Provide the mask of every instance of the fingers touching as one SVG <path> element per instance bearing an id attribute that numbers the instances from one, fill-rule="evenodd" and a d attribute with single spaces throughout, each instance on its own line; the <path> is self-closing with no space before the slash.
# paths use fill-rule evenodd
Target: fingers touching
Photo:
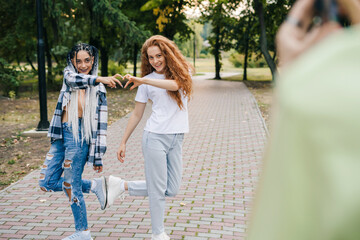
<path id="1" fill-rule="evenodd" d="M 93 167 L 94 171 L 96 171 L 97 173 L 101 173 L 103 169 L 103 166 L 95 166 Z"/>
<path id="2" fill-rule="evenodd" d="M 109 87 L 113 88 L 117 88 L 116 87 L 117 84 L 124 88 L 127 88 L 131 82 L 132 84 L 133 82 L 133 86 L 131 86 L 130 90 L 132 90 L 136 87 L 142 84 L 141 82 L 141 78 L 139 78 L 129 75 L 131 74 L 126 74 L 124 77 L 119 74 L 115 74 L 114 76 L 106 77 L 100 77 L 98 78 L 100 81 L 101 82 Z M 123 80 L 128 80 L 124 87 L 118 78 L 122 79 Z"/>
<path id="3" fill-rule="evenodd" d="M 123 87 L 122 83 L 116 78 L 124 78 L 119 74 L 115 74 L 114 76 L 110 77 L 109 78 L 109 82 L 108 86 L 112 88 L 116 88 L 116 84 L 117 84 L 122 87 Z"/>
<path id="4" fill-rule="evenodd" d="M 125 77 L 123 78 L 128 80 L 127 83 L 126 83 L 124 88 L 127 88 L 131 82 L 132 83 L 134 84 L 130 87 L 130 90 L 132 90 L 142 84 L 141 79 L 141 78 L 136 77 L 129 74 L 128 74 L 124 76 Z"/>

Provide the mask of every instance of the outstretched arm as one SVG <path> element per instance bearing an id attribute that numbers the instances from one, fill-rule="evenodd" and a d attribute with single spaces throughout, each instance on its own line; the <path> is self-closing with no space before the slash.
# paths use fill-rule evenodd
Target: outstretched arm
<path id="1" fill-rule="evenodd" d="M 67 66 L 64 70 L 64 78 L 65 84 L 74 89 L 84 89 L 88 87 L 88 86 L 92 86 L 96 85 L 101 82 L 109 87 L 113 88 L 116 87 L 116 83 L 120 85 L 122 88 L 122 86 L 121 82 L 116 78 L 122 78 L 122 76 L 118 74 L 113 75 L 115 76 L 105 77 L 97 76 L 81 74 L 76 73 L 70 70 Z"/>
<path id="2" fill-rule="evenodd" d="M 124 76 L 124 79 L 128 79 L 127 83 L 125 84 L 125 88 L 131 83 L 135 84 L 129 89 L 131 90 L 143 84 L 145 84 L 160 88 L 165 89 L 171 91 L 175 91 L 179 90 L 179 87 L 176 81 L 175 80 L 165 79 L 166 80 L 161 79 L 157 79 L 141 78 L 132 76 L 129 74 L 128 74 Z"/>
<path id="3" fill-rule="evenodd" d="M 101 76 L 97 77 L 96 82 L 100 82 L 108 86 L 108 87 L 115 88 L 116 88 L 116 83 L 120 85 L 122 88 L 123 86 L 119 80 L 116 78 L 118 77 L 122 78 L 123 77 L 119 74 L 115 74 L 114 76 L 104 77 Z"/>
<path id="4" fill-rule="evenodd" d="M 125 132 L 124 134 L 118 150 L 117 153 L 117 157 L 119 161 L 123 163 L 125 159 L 126 145 L 127 142 L 132 133 L 142 118 L 146 105 L 146 103 L 136 102 L 135 107 L 126 127 Z"/>

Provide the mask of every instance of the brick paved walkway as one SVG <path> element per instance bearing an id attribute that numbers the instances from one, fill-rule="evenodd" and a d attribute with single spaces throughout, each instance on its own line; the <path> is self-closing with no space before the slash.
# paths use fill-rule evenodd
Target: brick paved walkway
<path id="1" fill-rule="evenodd" d="M 244 239 L 256 183 L 258 178 L 264 144 L 266 140 L 266 130 L 254 98 L 243 83 L 205 80 L 200 76 L 195 79 L 195 94 L 189 105 L 190 133 L 185 136 L 183 151 L 184 170 L 182 187 L 177 197 L 167 199 L 166 230 L 173 239 Z M 42 193 L 37 186 L 39 169 L 28 175 L 21 181 L 0 192 L 0 239 L 60 239 L 74 232 L 73 218 L 66 197 L 61 193 Z M 117 200 L 116 205 L 102 212 L 94 195 L 90 194 L 86 196 L 89 223 L 94 239 L 149 239 L 151 235 L 150 218 L 147 198 L 126 196 L 125 201 Z M 144 121 L 142 121 L 129 140 L 127 150 L 127 162 L 122 164 L 116 160 L 115 154 L 129 115 L 109 126 L 108 149 L 105 159 L 105 176 L 112 174 L 130 180 L 139 180 L 144 178 L 143 161 L 140 142 Z M 83 176 L 90 178 L 96 175 L 87 167 Z M 146 115 L 151 111 L 148 107 Z"/>

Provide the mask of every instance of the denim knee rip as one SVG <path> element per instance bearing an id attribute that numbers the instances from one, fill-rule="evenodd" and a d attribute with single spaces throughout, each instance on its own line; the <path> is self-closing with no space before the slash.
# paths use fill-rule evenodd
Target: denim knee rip
<path id="1" fill-rule="evenodd" d="M 73 161 L 68 159 L 64 161 L 63 166 L 64 169 L 71 169 L 72 165 L 71 167 L 72 162 Z"/>
<path id="2" fill-rule="evenodd" d="M 64 174 L 63 191 L 64 189 L 64 191 L 68 198 L 69 197 L 68 192 L 65 190 L 72 189 L 71 183 L 70 183 L 72 179 L 68 177 L 68 171 L 71 171 L 72 167 L 72 160 L 68 159 L 66 159 L 63 164 Z M 75 196 L 74 195 L 73 191 L 71 191 L 71 199 L 70 204 L 74 204 L 75 202 L 79 207 L 80 205 L 80 203 L 77 197 Z M 71 173 L 70 175 L 72 175 Z"/>
<path id="3" fill-rule="evenodd" d="M 68 192 L 65 190 L 71 189 L 71 198 L 70 205 L 74 204 L 75 203 L 78 205 L 76 206 L 80 206 L 80 202 L 76 196 L 74 196 L 74 192 L 72 191 L 72 187 L 70 183 L 64 182 L 63 183 L 63 189 L 67 197 L 69 197 Z M 66 186 L 66 184 L 69 184 L 69 186 Z"/>
<path id="4" fill-rule="evenodd" d="M 47 167 L 46 162 L 52 160 L 52 158 L 55 156 L 49 152 L 50 153 L 47 153 L 45 162 L 42 166 L 40 173 L 39 181 L 40 189 L 45 192 L 52 192 L 52 190 L 48 190 L 45 186 L 42 186 L 46 183 L 44 183 L 45 177 L 47 175 L 45 175 L 48 165 Z"/>
<path id="5" fill-rule="evenodd" d="M 71 198 L 70 205 L 74 204 L 75 203 L 78 205 L 76 206 L 80 206 L 80 203 L 77 197 L 75 196 L 74 195 L 73 191 L 71 191 Z M 72 188 L 71 184 L 70 184 L 66 182 L 64 182 L 63 185 L 63 189 L 67 197 L 69 197 L 68 192 L 65 190 L 71 189 L 72 189 Z M 69 186 L 64 185 L 66 184 L 69 184 Z"/>

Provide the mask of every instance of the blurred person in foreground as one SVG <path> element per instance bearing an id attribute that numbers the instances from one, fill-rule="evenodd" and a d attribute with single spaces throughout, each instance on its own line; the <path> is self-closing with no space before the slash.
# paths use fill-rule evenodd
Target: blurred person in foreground
<path id="1" fill-rule="evenodd" d="M 255 201 L 248 240 L 285 240 L 360 239 L 360 88 L 360 0 L 337 0 L 340 11 L 352 24 L 345 28 L 330 19 L 317 24 L 313 23 L 314 0 L 298 0 L 291 10 L 287 19 L 281 26 L 277 35 L 277 46 L 281 68 L 276 89 L 272 134 L 264 159 L 263 171 Z"/>

